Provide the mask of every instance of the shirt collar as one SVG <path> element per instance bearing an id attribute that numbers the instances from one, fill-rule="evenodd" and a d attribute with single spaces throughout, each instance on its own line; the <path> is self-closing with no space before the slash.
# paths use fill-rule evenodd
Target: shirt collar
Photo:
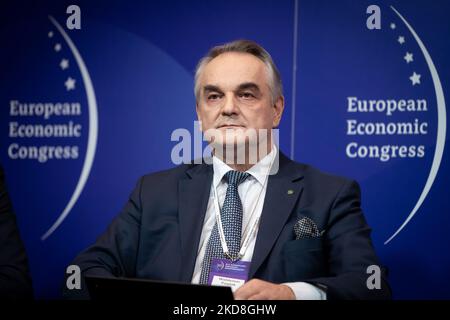
<path id="1" fill-rule="evenodd" d="M 266 176 L 270 169 L 271 164 L 273 163 L 273 160 L 277 154 L 278 150 L 276 146 L 272 144 L 272 151 L 268 154 L 257 163 L 250 168 L 246 172 L 256 179 L 263 186 L 265 181 Z M 223 177 L 228 171 L 235 170 L 229 166 L 217 157 L 213 156 L 213 172 L 214 170 L 213 181 L 214 187 L 217 188 Z"/>

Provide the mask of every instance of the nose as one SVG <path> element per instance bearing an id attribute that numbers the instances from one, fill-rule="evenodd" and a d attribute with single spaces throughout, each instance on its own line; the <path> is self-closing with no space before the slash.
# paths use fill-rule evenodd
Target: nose
<path id="1" fill-rule="evenodd" d="M 230 94 L 225 97 L 225 100 L 221 110 L 222 115 L 227 116 L 237 115 L 239 112 L 239 108 L 237 104 L 237 102 L 234 98 L 234 96 Z"/>

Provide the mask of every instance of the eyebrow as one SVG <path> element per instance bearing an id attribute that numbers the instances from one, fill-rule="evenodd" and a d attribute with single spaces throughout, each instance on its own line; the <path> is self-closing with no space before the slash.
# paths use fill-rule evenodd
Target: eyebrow
<path id="1" fill-rule="evenodd" d="M 245 82 L 247 83 L 243 83 L 238 86 L 237 91 L 246 90 L 253 90 L 258 92 L 258 93 L 260 92 L 260 88 L 259 87 L 256 83 L 250 82 Z"/>
<path id="2" fill-rule="evenodd" d="M 260 88 L 259 87 L 256 83 L 250 82 L 246 82 L 241 84 L 236 88 L 235 92 L 236 91 L 249 90 L 253 90 L 258 92 L 259 93 L 260 92 Z M 222 93 L 222 91 L 218 86 L 214 85 L 205 85 L 203 88 L 204 93 L 214 92 L 218 92 Z"/>
<path id="3" fill-rule="evenodd" d="M 222 91 L 218 86 L 212 85 L 205 85 L 203 88 L 204 93 L 215 92 L 219 92 L 221 93 Z"/>

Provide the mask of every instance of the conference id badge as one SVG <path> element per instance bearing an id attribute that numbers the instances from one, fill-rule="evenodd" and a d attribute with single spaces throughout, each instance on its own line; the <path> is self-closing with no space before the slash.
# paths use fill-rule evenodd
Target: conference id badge
<path id="1" fill-rule="evenodd" d="M 231 288 L 233 292 L 241 286 L 247 281 L 248 277 L 250 262 L 244 261 L 237 261 L 233 262 L 229 259 L 225 259 L 213 258 L 211 264 L 210 272 L 208 282 L 209 285 L 222 286 L 232 287 Z"/>

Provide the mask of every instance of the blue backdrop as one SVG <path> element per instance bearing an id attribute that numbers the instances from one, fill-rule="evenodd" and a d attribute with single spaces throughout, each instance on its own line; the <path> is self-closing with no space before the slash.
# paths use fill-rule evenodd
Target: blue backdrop
<path id="1" fill-rule="evenodd" d="M 315 0 L 267 1 L 170 1 L 42 1 L 38 3 L 16 1 L 0 4 L 0 161 L 5 168 L 9 189 L 29 258 L 37 298 L 59 298 L 65 268 L 77 253 L 94 241 L 123 206 L 137 179 L 143 174 L 171 167 L 172 131 L 183 127 L 194 133 L 195 106 L 193 91 L 193 74 L 197 61 L 211 46 L 239 38 L 254 39 L 271 53 L 282 75 L 287 105 L 280 128 L 280 148 L 296 160 L 311 164 L 331 173 L 354 178 L 361 184 L 364 211 L 373 231 L 373 240 L 382 262 L 389 267 L 394 297 L 400 299 L 450 299 L 450 255 L 447 248 L 450 241 L 449 160 L 446 130 L 445 98 L 449 82 L 450 58 L 449 1 L 319 1 Z M 413 123 L 426 124 L 426 133 L 376 135 L 352 132 L 349 123 L 384 124 Z M 426 109 L 397 110 L 390 115 L 380 109 L 389 101 L 426 102 Z M 68 30 L 66 7 L 76 3 L 81 11 L 81 29 Z M 367 29 L 367 7 L 373 4 L 380 6 L 381 29 Z M 354 111 L 349 104 L 352 99 L 372 101 L 380 108 L 372 112 Z M 382 146 L 390 146 L 389 159 L 364 153 L 370 148 L 380 151 Z M 80 134 L 55 134 L 56 128 L 78 126 Z M 36 126 L 45 127 L 54 133 L 36 137 Z"/>

